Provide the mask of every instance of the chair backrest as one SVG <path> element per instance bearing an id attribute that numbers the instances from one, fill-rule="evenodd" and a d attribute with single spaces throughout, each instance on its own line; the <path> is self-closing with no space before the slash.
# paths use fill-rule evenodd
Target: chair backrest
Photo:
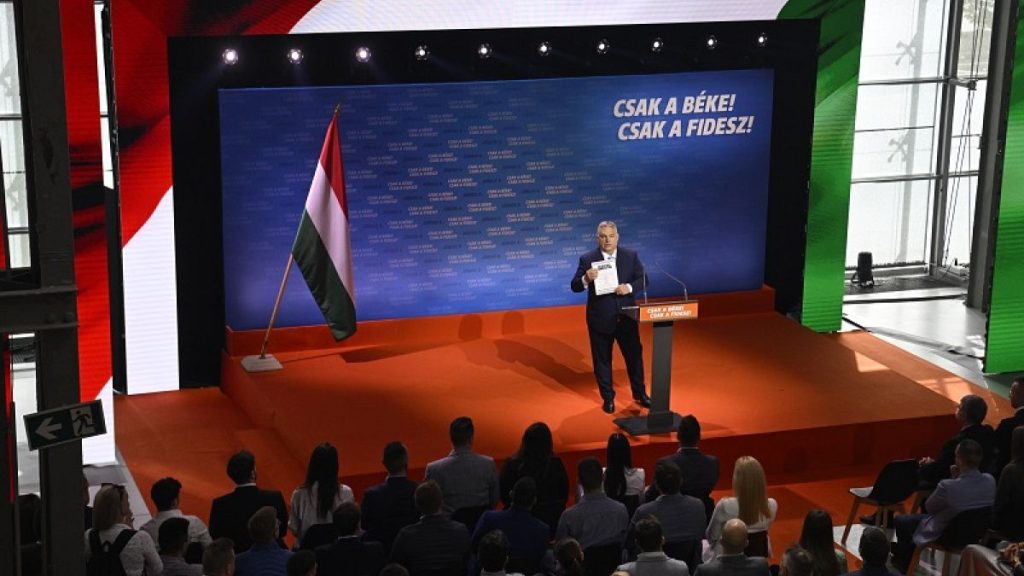
<path id="1" fill-rule="evenodd" d="M 769 544 L 767 531 L 761 531 L 759 532 L 752 532 L 748 534 L 748 544 L 744 552 L 747 557 L 769 557 Z"/>
<path id="2" fill-rule="evenodd" d="M 300 548 L 306 550 L 313 550 L 319 546 L 329 544 L 333 542 L 337 539 L 337 532 L 333 524 L 316 524 L 309 527 L 303 535 L 301 541 Z"/>
<path id="3" fill-rule="evenodd" d="M 952 550 L 959 550 L 971 544 L 978 544 L 986 534 L 990 523 L 992 507 L 984 507 L 961 511 L 952 519 L 940 538 L 939 543 L 946 548 Z"/>
<path id="4" fill-rule="evenodd" d="M 588 576 L 607 576 L 616 570 L 617 567 L 623 563 L 623 549 L 620 543 L 614 542 L 609 544 L 588 547 L 584 551 L 584 573 Z"/>
<path id="5" fill-rule="evenodd" d="M 695 573 L 697 566 L 701 564 L 702 542 L 699 538 L 695 540 L 689 540 L 670 542 L 666 542 L 663 546 L 663 551 L 668 557 L 685 562 L 687 565 L 691 574 Z"/>
<path id="6" fill-rule="evenodd" d="M 907 460 L 896 460 L 889 463 L 883 468 L 876 479 L 868 498 L 883 504 L 891 504 L 901 502 L 907 499 L 916 491 L 919 482 L 918 473 L 919 464 L 916 460 L 911 459 Z"/>
<path id="7" fill-rule="evenodd" d="M 452 512 L 451 519 L 454 521 L 459 522 L 466 526 L 471 535 L 474 532 L 477 522 L 484 512 L 491 508 L 487 506 L 477 506 L 458 509 Z"/>

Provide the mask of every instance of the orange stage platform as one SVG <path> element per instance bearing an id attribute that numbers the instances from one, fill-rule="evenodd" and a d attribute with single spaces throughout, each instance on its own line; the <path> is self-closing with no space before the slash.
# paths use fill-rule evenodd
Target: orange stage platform
<path id="1" fill-rule="evenodd" d="M 205 517 L 212 498 L 232 488 L 223 468 L 229 454 L 244 446 L 256 453 L 260 483 L 290 492 L 301 481 L 309 452 L 324 439 L 340 447 L 342 478 L 357 491 L 382 480 L 381 451 L 387 441 L 402 440 L 410 450 L 410 476 L 421 479 L 425 463 L 448 453 L 447 425 L 455 417 L 468 414 L 477 423 L 476 449 L 502 460 L 514 452 L 525 427 L 537 420 L 548 423 L 572 479 L 579 458 L 602 454 L 608 435 L 617 429 L 602 409 L 592 372 L 582 306 L 367 323 L 349 340 L 333 347 L 304 348 L 325 342 L 321 331 L 287 330 L 276 332 L 270 348 L 285 366 L 282 371 L 250 374 L 239 365 L 241 355 L 259 347 L 252 334 L 230 334 L 220 388 L 116 399 L 117 443 L 143 492 L 155 479 L 172 473 L 184 482 L 183 508 Z M 875 472 L 890 459 L 931 454 L 956 430 L 953 399 L 969 391 L 986 394 L 993 422 L 1011 413 L 1007 402 L 863 332 L 829 336 L 815 333 L 770 310 L 770 289 L 708 300 L 701 319 L 677 324 L 674 336 L 672 410 L 698 415 L 703 427 L 702 449 L 722 459 L 721 491 L 729 487 L 733 462 L 739 455 L 752 454 L 763 463 L 780 505 L 779 537 L 784 541 L 810 507 L 823 506 L 841 523 L 849 505 L 847 482 L 869 483 Z M 634 461 L 650 469 L 655 459 L 676 449 L 673 435 L 634 438 Z M 617 355 L 614 364 L 619 414 L 640 413 L 629 397 L 623 362 Z M 650 327 L 641 330 L 648 370 L 650 365 Z M 834 486 L 839 493 L 822 498 L 822 486 Z"/>

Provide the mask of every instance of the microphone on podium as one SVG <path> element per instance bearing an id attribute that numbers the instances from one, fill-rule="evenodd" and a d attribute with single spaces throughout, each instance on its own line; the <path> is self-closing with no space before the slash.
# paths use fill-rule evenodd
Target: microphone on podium
<path id="1" fill-rule="evenodd" d="M 684 300 L 689 300 L 688 295 L 688 289 L 686 283 L 681 280 L 668 272 L 656 261 L 655 264 L 659 271 L 677 283 L 683 288 L 684 292 Z"/>

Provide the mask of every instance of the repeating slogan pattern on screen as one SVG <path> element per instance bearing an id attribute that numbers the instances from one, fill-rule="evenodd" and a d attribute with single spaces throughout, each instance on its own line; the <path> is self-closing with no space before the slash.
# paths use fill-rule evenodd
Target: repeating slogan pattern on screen
<path id="1" fill-rule="evenodd" d="M 771 124 L 772 72 L 765 70 L 442 84 L 227 90 L 220 94 L 223 190 L 226 318 L 233 329 L 255 329 L 267 319 L 278 281 L 274 271 L 287 257 L 322 134 L 322 120 L 340 102 L 353 264 L 361 320 L 576 304 L 567 283 L 579 254 L 593 246 L 595 222 L 608 218 L 620 223 L 623 243 L 639 250 L 646 261 L 687 280 L 693 293 L 756 289 L 762 284 Z M 285 295 L 279 323 L 286 326 L 319 324 L 319 311 L 299 282 L 292 282 Z M 618 132 L 624 123 L 666 121 L 663 138 L 621 140 Z M 650 295 L 675 295 L 676 285 L 652 272 Z M 734 117 L 749 117 L 745 132 L 719 133 L 718 124 Z M 683 120 L 681 138 L 669 138 L 671 120 Z M 689 121 L 697 121 L 699 136 L 686 137 Z M 678 109 L 665 115 L 672 98 Z"/>
<path id="2" fill-rule="evenodd" d="M 671 138 L 718 135 L 739 135 L 752 133 L 755 117 L 752 115 L 732 115 L 712 117 L 691 117 L 685 120 L 685 133 L 683 119 L 673 118 L 678 115 L 687 116 L 719 112 L 732 112 L 735 108 L 736 94 L 707 94 L 703 90 L 696 96 L 660 98 L 635 98 L 621 99 L 615 102 L 612 112 L 616 118 L 631 117 L 667 117 L 663 119 L 624 122 L 618 127 L 617 135 L 619 140 Z"/>

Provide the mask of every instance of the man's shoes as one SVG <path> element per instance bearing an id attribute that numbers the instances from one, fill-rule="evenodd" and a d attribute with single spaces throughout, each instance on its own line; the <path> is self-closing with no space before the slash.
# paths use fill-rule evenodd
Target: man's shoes
<path id="1" fill-rule="evenodd" d="M 615 411 L 615 406 L 614 399 L 605 399 L 602 408 L 605 413 L 609 414 L 613 414 Z"/>
<path id="2" fill-rule="evenodd" d="M 634 396 L 633 398 L 635 402 L 644 407 L 649 409 L 651 406 L 651 399 L 645 392 Z"/>

